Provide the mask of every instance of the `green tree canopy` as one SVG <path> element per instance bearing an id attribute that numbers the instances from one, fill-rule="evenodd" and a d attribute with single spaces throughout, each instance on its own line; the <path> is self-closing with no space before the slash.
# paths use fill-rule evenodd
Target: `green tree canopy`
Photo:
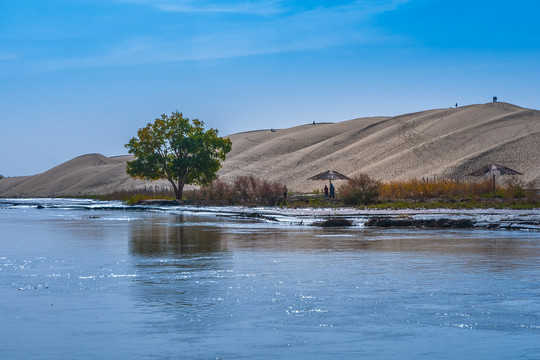
<path id="1" fill-rule="evenodd" d="M 127 172 L 130 176 L 148 180 L 167 179 L 172 185 L 178 201 L 182 198 L 183 189 L 185 184 L 207 185 L 217 178 L 217 172 L 221 167 L 221 162 L 232 147 L 231 139 L 219 137 L 216 129 L 203 130 L 204 123 L 197 119 L 190 120 L 178 112 L 173 112 L 171 116 L 163 115 L 152 123 L 148 123 L 146 127 L 139 129 L 136 137 L 132 138 L 125 146 L 136 159 L 127 163 Z"/>

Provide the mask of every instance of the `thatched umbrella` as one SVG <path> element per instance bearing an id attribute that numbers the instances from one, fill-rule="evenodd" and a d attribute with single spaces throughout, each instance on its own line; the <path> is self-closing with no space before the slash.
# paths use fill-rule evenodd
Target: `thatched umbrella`
<path id="1" fill-rule="evenodd" d="M 350 180 L 350 178 L 336 171 L 329 170 L 324 172 L 323 172 L 309 178 L 308 180 L 330 180 L 330 185 L 332 182 L 332 180 Z"/>
<path id="2" fill-rule="evenodd" d="M 466 175 L 469 176 L 479 176 L 492 175 L 493 183 L 493 197 L 495 197 L 495 175 L 524 175 L 517 171 L 500 165 L 494 164 L 490 164 L 474 171 Z"/>

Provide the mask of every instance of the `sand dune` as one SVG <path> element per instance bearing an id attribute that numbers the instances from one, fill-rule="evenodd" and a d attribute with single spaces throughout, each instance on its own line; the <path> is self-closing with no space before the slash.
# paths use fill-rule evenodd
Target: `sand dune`
<path id="1" fill-rule="evenodd" d="M 299 131 L 284 134 L 279 130 L 273 133 L 268 130 L 249 133 L 250 138 L 260 141 L 250 147 L 245 144 L 246 133 L 233 135 L 233 151 L 225 163 L 221 173 L 224 178 L 231 178 L 246 173 L 251 173 L 284 183 L 295 191 L 308 191 L 323 184 L 305 180 L 318 172 L 330 169 L 336 170 L 350 176 L 365 172 L 381 180 L 404 179 L 439 176 L 438 177 L 461 178 L 470 171 L 493 162 L 513 168 L 525 174 L 522 178 L 526 182 L 540 179 L 539 159 L 540 151 L 540 112 L 504 103 L 490 103 L 457 108 L 432 110 L 389 118 L 371 118 L 357 119 L 335 124 L 306 125 Z M 296 143 L 286 143 L 287 151 L 272 151 L 273 147 L 283 146 L 284 138 Z"/>
<path id="2" fill-rule="evenodd" d="M 130 178 L 126 173 L 126 163 L 132 156 L 106 157 L 100 154 L 88 154 L 73 159 L 55 167 L 41 174 L 31 176 L 7 178 L 0 180 L 0 197 L 17 197 L 72 196 L 106 194 L 111 193 L 117 190 L 168 186 L 166 181 L 149 182 Z"/>
<path id="3" fill-rule="evenodd" d="M 515 169 L 525 174 L 522 178 L 525 182 L 535 181 L 540 187 L 540 111 L 523 108 L 505 103 L 488 103 L 457 108 L 431 110 L 393 117 L 379 117 L 361 118 L 335 123 L 309 124 L 285 129 L 252 131 L 230 135 L 233 147 L 219 173 L 221 178 L 229 180 L 241 175 L 251 174 L 286 184 L 293 191 L 308 192 L 324 184 L 305 180 L 320 172 L 330 169 L 352 176 L 365 172 L 378 179 L 385 180 L 418 178 L 435 176 L 459 179 L 475 169 L 493 162 Z M 109 158 L 98 154 L 90 154 L 73 159 L 42 174 L 19 178 L 7 178 L 0 181 L 0 196 L 50 196 L 96 194 L 108 193 L 118 189 L 131 189 L 152 186 L 168 186 L 164 181 L 150 183 L 131 179 L 125 173 L 125 164 L 129 156 Z"/>

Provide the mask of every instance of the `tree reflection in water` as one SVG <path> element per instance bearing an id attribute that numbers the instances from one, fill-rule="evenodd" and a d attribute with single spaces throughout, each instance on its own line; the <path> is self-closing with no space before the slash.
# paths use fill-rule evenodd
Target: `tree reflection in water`
<path id="1" fill-rule="evenodd" d="M 226 251 L 226 243 L 222 242 L 222 236 L 221 232 L 207 226 L 201 225 L 200 219 L 185 215 L 178 215 L 178 216 L 151 218 L 143 222 L 138 221 L 131 224 L 129 231 L 131 253 L 146 256 L 169 256 L 193 254 L 221 252 Z"/>
<path id="2" fill-rule="evenodd" d="M 187 215 L 149 218 L 144 221 L 136 221 L 130 224 L 129 233 L 129 250 L 131 254 L 140 257 L 134 266 L 138 275 L 134 289 L 141 305 L 145 308 L 160 308 L 163 314 L 168 314 L 178 320 L 164 323 L 159 318 L 154 325 L 148 324 L 147 331 L 159 333 L 167 332 L 187 335 L 191 326 L 202 321 L 211 325 L 219 320 L 207 310 L 217 305 L 216 299 L 223 297 L 227 289 L 226 284 L 217 280 L 230 270 L 230 254 L 219 230 L 213 227 L 204 226 L 204 219 Z M 179 329 L 177 321 L 184 325 Z"/>

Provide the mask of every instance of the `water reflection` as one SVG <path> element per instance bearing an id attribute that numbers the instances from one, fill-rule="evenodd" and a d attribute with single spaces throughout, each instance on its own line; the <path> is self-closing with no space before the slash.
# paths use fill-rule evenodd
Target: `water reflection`
<path id="1" fill-rule="evenodd" d="M 203 225 L 197 225 L 198 222 L 203 223 L 201 219 L 194 218 L 194 216 L 180 215 L 163 218 L 152 218 L 145 221 L 137 221 L 132 223 L 129 229 L 129 238 L 130 252 L 138 255 L 151 256 L 179 255 L 205 253 L 223 252 L 227 250 L 227 245 L 226 241 L 222 241 L 222 234 L 214 229 Z"/>
<path id="2" fill-rule="evenodd" d="M 325 229 L 310 227 L 289 227 L 228 218 L 222 219 L 214 217 L 210 218 L 194 215 L 173 215 L 150 218 L 130 223 L 129 234 L 129 247 L 131 253 L 146 256 L 177 257 L 181 255 L 212 254 L 234 253 L 238 251 L 255 250 L 269 252 L 375 252 L 409 254 L 414 253 L 451 258 L 455 261 L 462 262 L 464 266 L 474 267 L 486 265 L 494 270 L 521 267 L 525 258 L 536 263 L 540 257 L 540 250 L 537 233 L 479 230 L 448 230 L 392 229 L 379 230 L 359 228 Z"/>
<path id="3" fill-rule="evenodd" d="M 255 229 L 240 231 L 233 229 L 225 229 L 223 237 L 227 240 L 229 250 L 242 249 L 257 249 L 269 251 L 316 252 L 346 252 L 352 254 L 358 252 L 371 252 L 405 254 L 421 254 L 431 257 L 435 256 L 461 262 L 466 266 L 473 267 L 482 266 L 486 264 L 493 269 L 511 268 L 523 266 L 523 260 L 538 262 L 540 258 L 540 247 L 538 241 L 538 234 L 531 233 L 500 231 L 465 230 L 443 230 L 393 229 L 377 230 L 357 228 L 341 229 L 319 229 L 315 228 L 297 229 Z"/>
<path id="4" fill-rule="evenodd" d="M 177 321 L 181 321 L 186 328 L 198 323 L 204 318 L 207 321 L 213 321 L 203 315 L 216 305 L 226 291 L 225 283 L 219 281 L 229 270 L 228 260 L 231 256 L 228 251 L 227 244 L 218 228 L 209 226 L 206 218 L 188 215 L 174 215 L 166 217 L 149 218 L 142 221 L 134 221 L 129 226 L 129 252 L 140 257 L 134 264 L 138 276 L 134 289 L 139 303 L 145 308 L 159 308 L 163 315 L 169 314 L 178 320 L 165 326 L 170 326 L 169 333 L 177 332 Z M 147 331 L 159 333 L 164 332 L 162 319 L 156 319 L 156 326 L 148 325 Z M 188 314 L 180 310 L 190 308 Z"/>

